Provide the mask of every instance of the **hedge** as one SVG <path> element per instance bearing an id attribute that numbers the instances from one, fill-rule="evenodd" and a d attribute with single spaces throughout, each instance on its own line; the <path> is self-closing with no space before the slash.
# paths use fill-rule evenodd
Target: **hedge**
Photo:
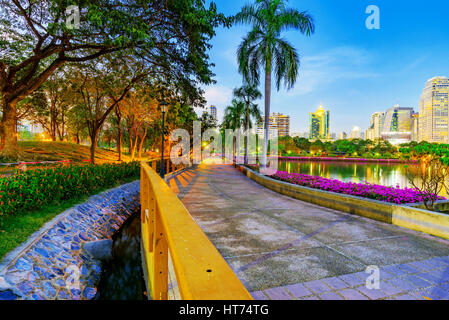
<path id="1" fill-rule="evenodd" d="M 11 215 L 26 210 L 34 210 L 57 201 L 65 200 L 93 194 L 105 188 L 114 186 L 118 183 L 139 179 L 140 169 L 139 161 L 130 163 L 91 165 L 75 165 L 52 167 L 41 169 L 30 170 L 25 172 L 18 172 L 8 177 L 0 179 L 0 217 L 3 215 Z"/>

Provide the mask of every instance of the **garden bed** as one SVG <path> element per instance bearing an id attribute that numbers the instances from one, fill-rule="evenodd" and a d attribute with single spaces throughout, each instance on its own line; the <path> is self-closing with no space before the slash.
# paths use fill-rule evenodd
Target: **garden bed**
<path id="1" fill-rule="evenodd" d="M 8 177 L 0 179 L 0 223 L 2 216 L 9 215 L 13 215 L 25 211 L 31 211 L 56 202 L 64 201 L 96 193 L 105 188 L 113 186 L 118 183 L 138 179 L 140 171 L 140 166 L 138 162 L 132 162 L 128 163 L 94 165 L 63 165 L 55 167 L 49 167 L 37 169 L 33 169 L 23 172 L 18 172 Z"/>
<path id="2" fill-rule="evenodd" d="M 330 179 L 302 174 L 277 171 L 271 178 L 293 184 L 332 192 L 345 194 L 391 203 L 399 204 L 414 203 L 419 203 L 431 196 L 422 194 L 421 192 L 415 189 L 408 188 L 390 187 L 366 183 L 343 182 L 335 179 Z M 438 200 L 445 200 L 445 197 L 437 197 Z"/>

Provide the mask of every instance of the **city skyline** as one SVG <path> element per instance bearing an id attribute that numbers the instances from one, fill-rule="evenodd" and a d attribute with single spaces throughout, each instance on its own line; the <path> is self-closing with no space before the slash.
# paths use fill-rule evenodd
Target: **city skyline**
<path id="1" fill-rule="evenodd" d="M 380 30 L 368 30 L 365 26 L 365 9 L 369 3 L 337 3 L 330 1 L 317 2 L 312 0 L 296 1 L 290 0 L 289 6 L 308 11 L 315 18 L 317 29 L 313 37 L 306 37 L 294 32 L 286 32 L 284 37 L 297 47 L 301 60 L 298 82 L 292 90 L 272 91 L 272 112 L 280 112 L 291 116 L 290 132 L 308 132 L 308 113 L 315 111 L 320 103 L 329 107 L 333 115 L 331 126 L 331 132 L 349 132 L 354 125 L 360 126 L 363 131 L 369 127 L 369 117 L 373 112 L 382 111 L 397 104 L 418 110 L 423 84 L 429 79 L 435 76 L 449 75 L 449 67 L 445 53 L 449 48 L 449 43 L 443 43 L 438 39 L 446 39 L 449 34 L 449 22 L 443 15 L 449 5 L 441 1 L 439 10 L 403 1 L 390 2 L 383 0 L 376 2 L 380 9 L 381 19 Z M 216 105 L 218 109 L 218 120 L 222 119 L 224 107 L 231 103 L 233 88 L 241 86 L 241 77 L 238 72 L 235 52 L 242 37 L 249 30 L 249 26 L 232 26 L 232 32 L 224 28 L 219 28 L 210 54 L 214 62 L 217 84 L 205 88 L 208 105 Z M 217 8 L 227 14 L 236 14 L 235 3 L 217 0 Z M 263 99 L 255 101 L 264 112 L 264 103 Z M 424 21 L 420 18 L 424 13 L 427 17 Z M 412 25 L 407 21 L 415 21 Z"/>

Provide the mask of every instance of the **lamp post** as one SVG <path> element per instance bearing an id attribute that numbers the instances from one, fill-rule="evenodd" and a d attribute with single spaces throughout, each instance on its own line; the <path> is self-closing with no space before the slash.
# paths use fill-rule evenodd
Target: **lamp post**
<path id="1" fill-rule="evenodd" d="M 164 172 L 164 145 L 165 125 L 165 114 L 167 110 L 167 103 L 164 101 L 163 100 L 160 104 L 162 112 L 162 130 L 161 154 L 161 161 L 160 174 L 161 178 L 164 178 L 165 173 Z"/>

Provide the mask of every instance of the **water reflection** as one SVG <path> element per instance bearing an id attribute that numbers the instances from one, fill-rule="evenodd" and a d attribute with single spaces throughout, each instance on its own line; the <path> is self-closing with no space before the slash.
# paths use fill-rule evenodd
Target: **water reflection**
<path id="1" fill-rule="evenodd" d="M 404 164 L 373 163 L 368 162 L 364 163 L 336 161 L 279 161 L 279 170 L 291 173 L 300 173 L 332 179 L 337 179 L 341 181 L 364 182 L 387 186 L 412 187 L 407 178 L 407 170 Z M 408 167 L 411 173 L 416 172 L 419 167 L 415 164 L 409 164 Z M 446 196 L 445 189 L 439 195 Z"/>

